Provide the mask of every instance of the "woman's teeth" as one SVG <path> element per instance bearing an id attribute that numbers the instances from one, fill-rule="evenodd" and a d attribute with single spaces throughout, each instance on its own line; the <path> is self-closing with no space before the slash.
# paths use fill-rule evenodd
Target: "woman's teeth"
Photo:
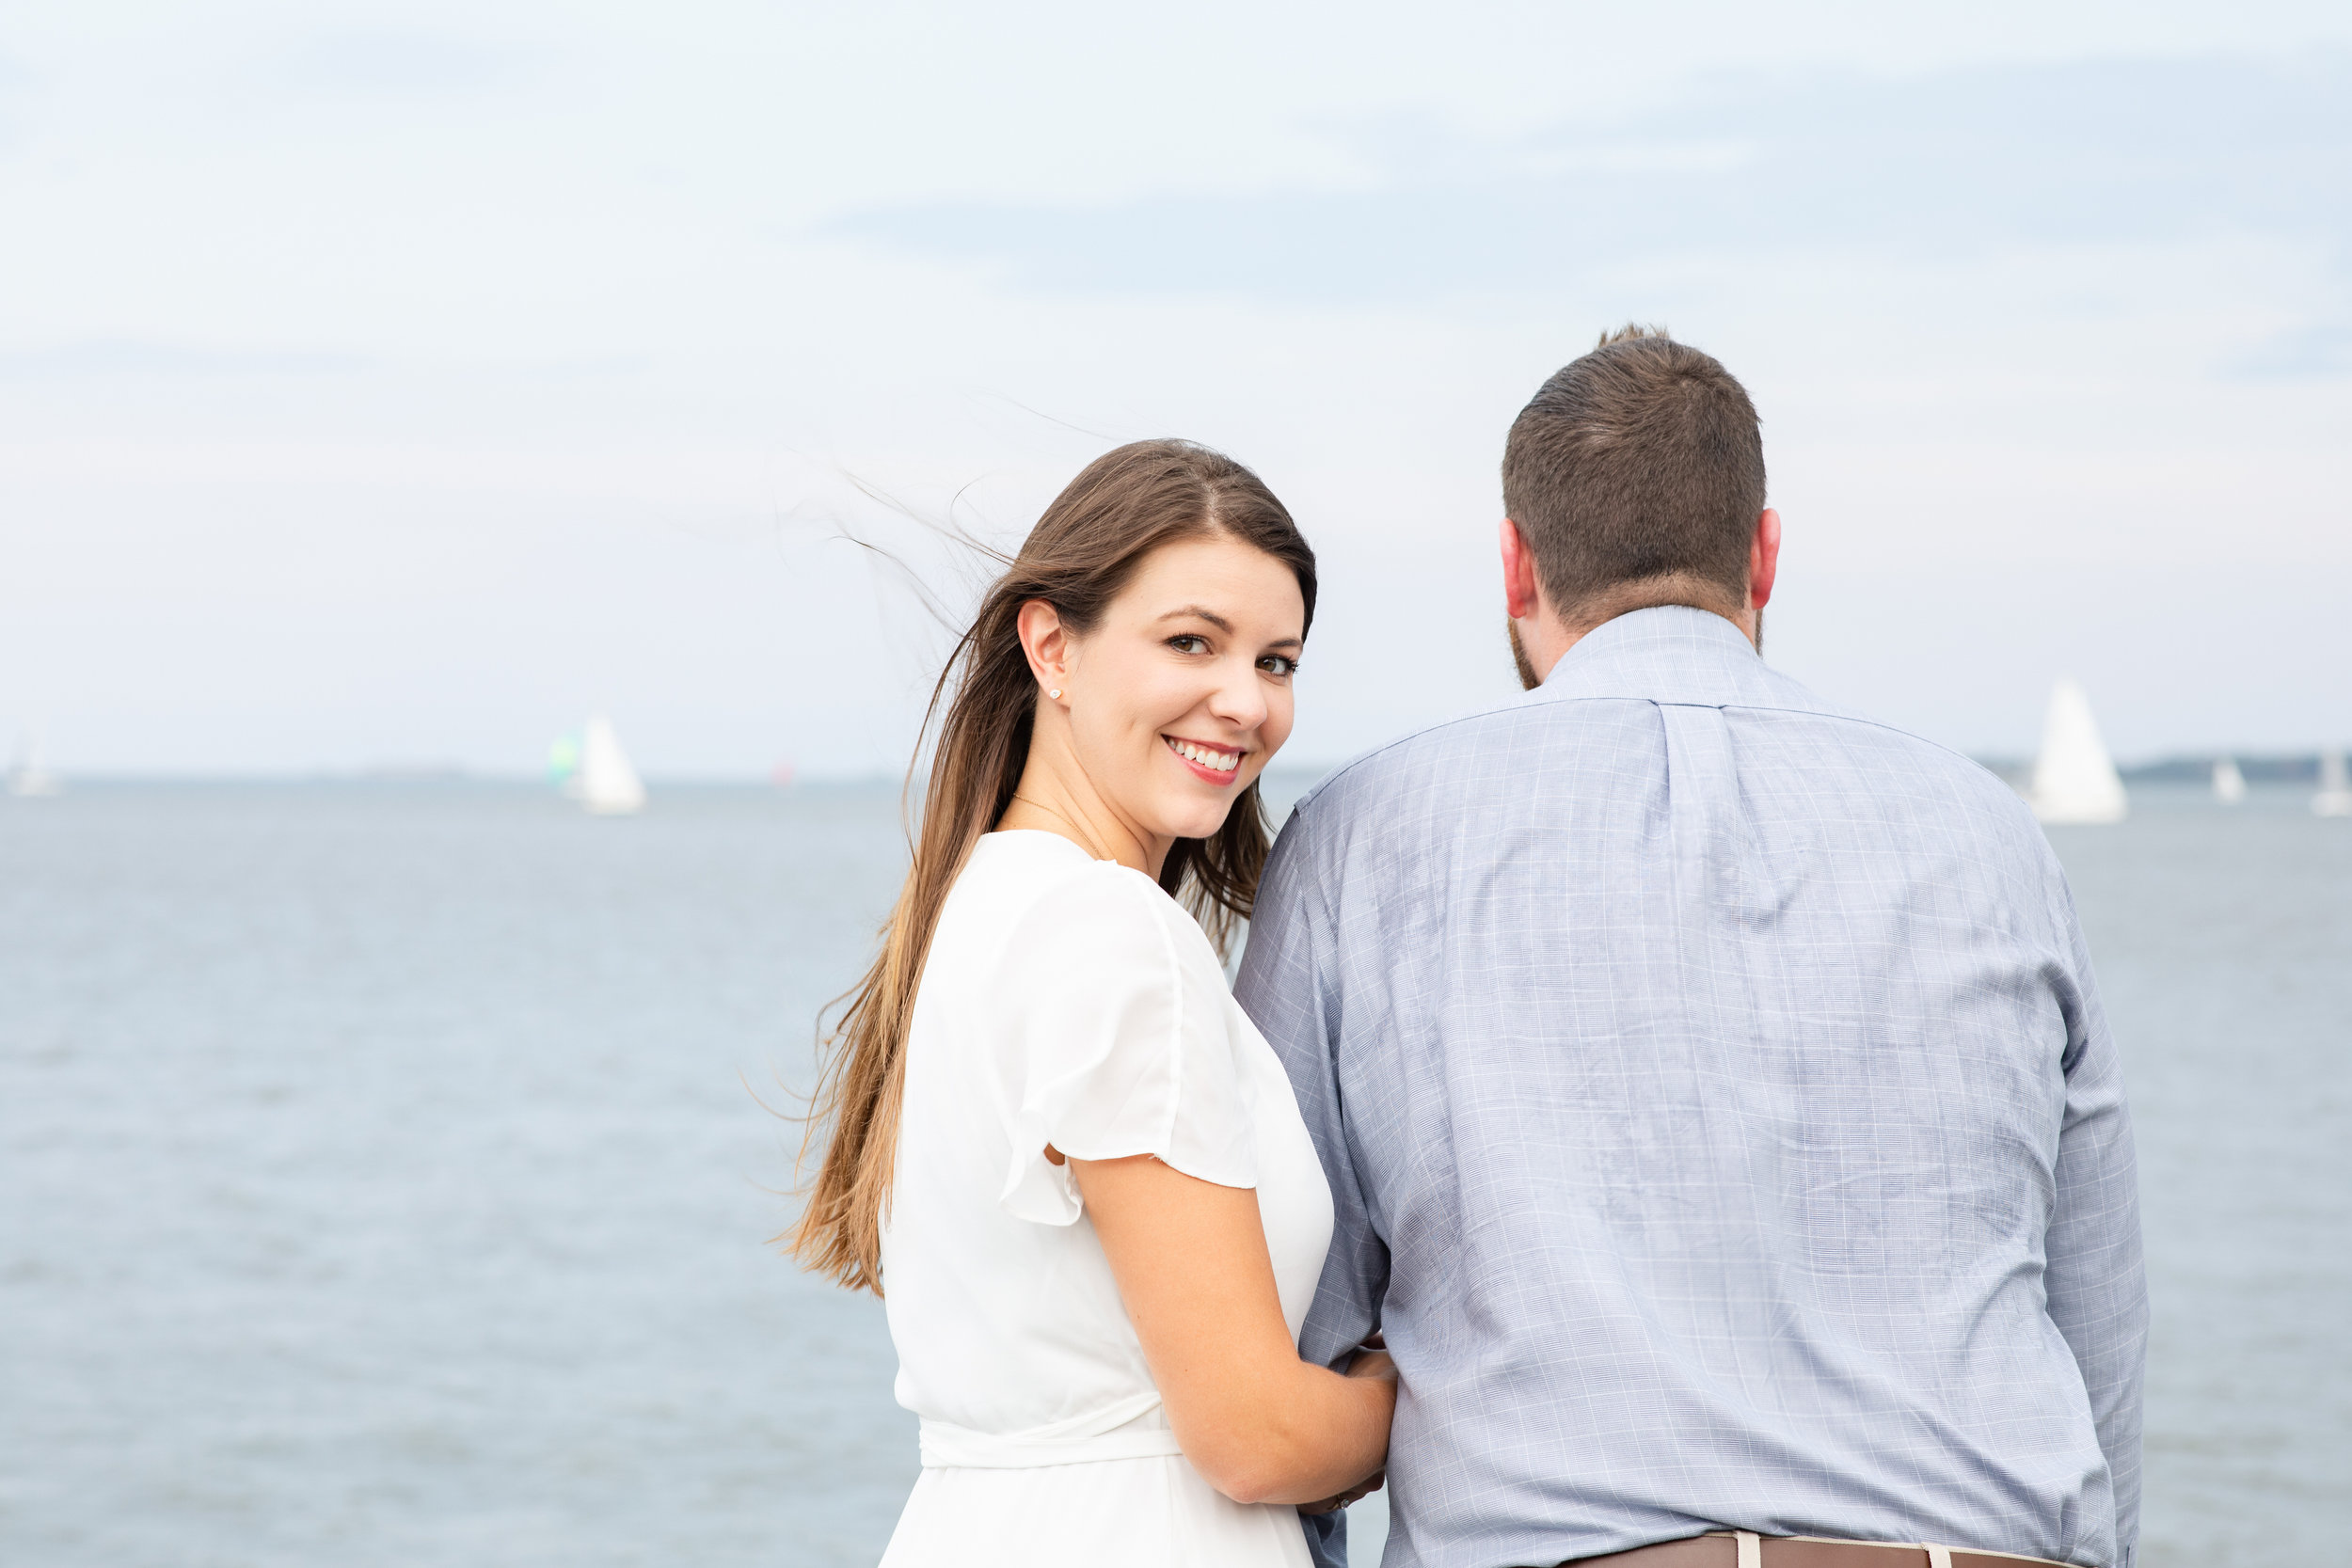
<path id="1" fill-rule="evenodd" d="M 1214 771 L 1232 771 L 1238 768 L 1241 752 L 1212 751 L 1190 742 L 1164 736 L 1169 746 L 1182 756 Z"/>

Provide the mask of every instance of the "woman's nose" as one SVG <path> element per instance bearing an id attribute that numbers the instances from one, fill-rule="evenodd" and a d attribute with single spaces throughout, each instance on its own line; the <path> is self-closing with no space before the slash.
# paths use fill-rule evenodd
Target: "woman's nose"
<path id="1" fill-rule="evenodd" d="M 1246 729 L 1254 729 L 1264 721 L 1268 711 L 1265 696 L 1253 661 L 1235 673 L 1228 673 L 1211 694 L 1209 705 L 1213 714 L 1222 721 Z"/>

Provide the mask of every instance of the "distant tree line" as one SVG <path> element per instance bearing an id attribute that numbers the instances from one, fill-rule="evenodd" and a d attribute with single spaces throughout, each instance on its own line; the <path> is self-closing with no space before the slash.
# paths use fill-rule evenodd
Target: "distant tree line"
<path id="1" fill-rule="evenodd" d="M 2125 783 L 2209 784 L 2214 765 L 2225 755 L 2233 757 L 2248 783 L 2315 784 L 2319 775 L 2320 754 L 2316 752 L 2282 753 L 2211 753 L 2178 756 L 2117 767 Z M 2012 783 L 2030 775 L 2033 766 L 2032 758 L 1979 757 L 1979 763 Z"/>

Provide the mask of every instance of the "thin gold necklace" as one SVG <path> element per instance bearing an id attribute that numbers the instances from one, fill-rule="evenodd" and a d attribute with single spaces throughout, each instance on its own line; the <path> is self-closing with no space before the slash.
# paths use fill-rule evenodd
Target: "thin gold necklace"
<path id="1" fill-rule="evenodd" d="M 1083 827 L 1051 806 L 1021 795 L 1017 791 L 1012 798 L 1014 801 L 1026 804 L 1057 819 L 1070 828 L 1089 853 L 1098 860 L 1112 858 L 1101 855 L 1099 844 Z"/>

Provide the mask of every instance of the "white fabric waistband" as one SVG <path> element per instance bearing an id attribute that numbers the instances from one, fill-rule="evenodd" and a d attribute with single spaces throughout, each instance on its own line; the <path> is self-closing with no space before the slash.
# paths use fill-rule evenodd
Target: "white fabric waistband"
<path id="1" fill-rule="evenodd" d="M 925 1467 L 1020 1468 L 1177 1455 L 1183 1452 L 1167 1420 L 1156 1391 L 1139 1394 L 1102 1410 L 1011 1433 L 988 1433 L 926 1418 L 920 1424 L 920 1461 Z"/>

